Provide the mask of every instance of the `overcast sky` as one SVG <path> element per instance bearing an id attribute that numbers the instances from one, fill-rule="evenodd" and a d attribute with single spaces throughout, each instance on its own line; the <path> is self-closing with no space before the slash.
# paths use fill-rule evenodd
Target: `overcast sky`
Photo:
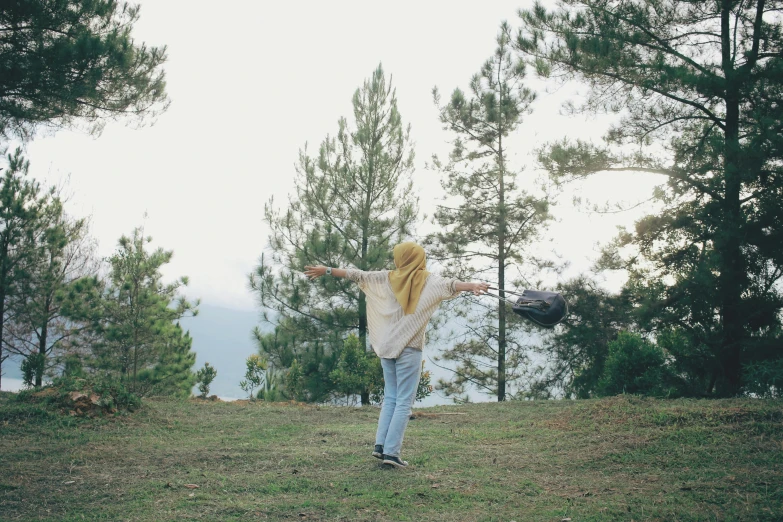
<path id="1" fill-rule="evenodd" d="M 430 92 L 435 85 L 447 96 L 455 87 L 466 88 L 470 78 L 494 50 L 499 24 L 503 19 L 518 27 L 516 9 L 532 4 L 526 0 L 469 2 L 441 1 L 288 1 L 284 2 L 143 0 L 140 20 L 133 31 L 137 40 L 152 45 L 167 45 L 169 58 L 165 67 L 171 106 L 152 126 L 136 129 L 112 123 L 97 138 L 69 130 L 37 138 L 26 146 L 34 177 L 54 184 L 69 176 L 69 212 L 79 216 L 92 215 L 92 231 L 103 257 L 112 253 L 120 236 L 143 224 L 156 245 L 175 251 L 173 261 L 164 273 L 169 277 L 188 275 L 192 281 L 188 294 L 212 305 L 251 310 L 256 305 L 246 286 L 247 278 L 267 244 L 268 229 L 263 222 L 263 205 L 271 196 L 283 203 L 292 189 L 297 152 L 308 141 L 313 152 L 327 134 L 336 134 L 338 117 L 351 115 L 351 96 L 380 62 L 393 79 L 403 120 L 411 124 L 417 158 L 414 182 L 422 197 L 422 211 L 430 214 L 438 185 L 438 175 L 423 166 L 433 153 L 446 154 L 450 137 L 440 126 Z M 599 201 L 635 201 L 648 197 L 655 177 L 622 174 L 599 176 L 564 193 L 557 211 L 561 221 L 550 228 L 544 249 L 554 249 L 573 264 L 566 276 L 585 270 L 596 256 L 596 244 L 610 240 L 618 224 L 631 223 L 642 211 L 604 216 L 577 210 L 570 203 L 574 194 Z M 579 92 L 579 86 L 569 85 L 552 92 L 540 91 L 532 113 L 509 143 L 517 165 L 530 165 L 525 176 L 535 176 L 531 152 L 543 143 L 565 137 L 599 140 L 608 118 L 568 118 L 559 114 L 560 103 Z"/>

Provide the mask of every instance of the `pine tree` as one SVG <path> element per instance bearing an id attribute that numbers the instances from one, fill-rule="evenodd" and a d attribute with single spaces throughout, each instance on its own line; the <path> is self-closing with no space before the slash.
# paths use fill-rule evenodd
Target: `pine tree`
<path id="1" fill-rule="evenodd" d="M 322 354 L 342 345 L 343 338 L 350 332 L 357 332 L 363 347 L 367 345 L 366 297 L 350 282 L 333 278 L 322 278 L 315 282 L 307 281 L 302 272 L 305 264 L 320 264 L 336 267 L 355 267 L 362 270 L 380 270 L 390 267 L 392 245 L 409 236 L 417 218 L 418 201 L 413 192 L 411 177 L 413 161 L 409 127 L 404 126 L 397 105 L 396 93 L 380 65 L 353 95 L 355 129 L 351 129 L 346 118 L 339 119 L 337 137 L 327 136 L 322 143 L 317 157 L 309 156 L 306 147 L 300 154 L 296 179 L 296 193 L 285 212 L 275 209 L 271 199 L 266 206 L 266 220 L 272 230 L 269 242 L 272 252 L 271 263 L 264 260 L 250 278 L 251 287 L 265 310 L 273 313 L 276 321 L 285 326 L 286 318 L 296 318 L 298 350 L 312 348 Z M 362 404 L 370 402 L 366 391 L 362 393 Z"/>
<path id="2" fill-rule="evenodd" d="M 208 397 L 211 384 L 217 375 L 217 370 L 208 363 L 210 362 L 205 362 L 204 367 L 200 369 L 196 372 L 196 383 L 198 384 L 198 388 L 201 393 L 201 397 L 205 399 Z"/>
<path id="3" fill-rule="evenodd" d="M 50 198 L 50 193 L 42 192 L 38 183 L 28 176 L 29 162 L 21 155 L 21 149 L 7 156 L 8 169 L 0 181 L 0 379 L 2 375 L 2 363 L 9 357 L 5 348 L 12 344 L 13 339 L 6 326 L 15 320 L 19 308 L 10 306 L 13 300 L 21 294 L 30 276 L 29 271 L 30 265 L 36 254 L 35 246 L 43 232 L 42 220 L 43 210 Z"/>
<path id="4" fill-rule="evenodd" d="M 109 258 L 110 272 L 107 282 L 94 278 L 83 278 L 70 285 L 62 295 L 63 311 L 70 319 L 84 322 L 86 334 L 91 335 L 89 350 L 89 365 L 105 373 L 116 376 L 134 393 L 172 393 L 176 395 L 187 395 L 194 382 L 191 370 L 196 358 L 190 350 L 192 342 L 188 333 L 182 331 L 178 321 L 187 314 L 196 315 L 199 302 L 186 300 L 178 291 L 189 282 L 186 276 L 168 284 L 162 282 L 161 267 L 170 261 L 173 253 L 159 248 L 149 253 L 146 248 L 153 238 L 144 236 L 142 229 L 137 228 L 131 237 L 124 236 L 120 239 L 118 251 Z"/>
<path id="5" fill-rule="evenodd" d="M 638 222 L 635 231 L 621 235 L 616 246 L 633 246 L 639 255 L 629 258 L 610 251 L 605 266 L 631 269 L 631 288 L 638 290 L 650 329 L 676 323 L 688 333 L 693 347 L 706 345 L 718 363 L 705 392 L 731 396 L 742 392 L 742 366 L 757 359 L 781 358 L 780 317 L 783 301 L 779 286 L 783 263 L 783 168 L 783 36 L 779 0 L 696 2 L 661 0 L 591 2 L 567 1 L 551 12 L 540 5 L 521 12 L 522 28 L 515 45 L 545 75 L 555 75 L 562 80 L 583 80 L 590 88 L 584 104 L 570 106 L 581 113 L 622 112 L 621 120 L 604 136 L 607 146 L 566 142 L 553 145 L 541 155 L 543 165 L 560 181 L 604 171 L 655 172 L 668 179 L 655 193 L 665 210 Z"/>
<path id="6" fill-rule="evenodd" d="M 15 136 L 28 139 L 38 126 L 68 126 L 79 120 L 88 122 L 95 131 L 108 119 L 123 117 L 143 118 L 164 110 L 168 106 L 162 65 L 166 59 L 166 47 L 149 47 L 133 40 L 131 32 L 139 16 L 139 6 L 112 0 L 72 0 L 67 2 L 50 0 L 20 0 L 4 3 L 0 11 L 0 137 Z"/>
<path id="7" fill-rule="evenodd" d="M 196 353 L 191 351 L 192 345 L 192 339 L 188 332 L 183 332 L 179 323 L 173 324 L 169 323 L 161 333 L 157 349 L 157 356 L 151 366 L 140 371 L 138 376 L 139 388 L 149 390 L 148 394 L 187 398 L 191 395 L 192 388 L 196 383 L 196 376 L 192 370 L 196 360 Z"/>
<path id="8" fill-rule="evenodd" d="M 448 273 L 463 280 L 491 277 L 501 290 L 510 282 L 506 274 L 511 265 L 530 261 L 532 256 L 526 256 L 524 248 L 535 240 L 549 217 L 547 200 L 528 193 L 518 185 L 518 173 L 509 164 L 509 138 L 520 125 L 535 95 L 522 84 L 525 74 L 524 64 L 513 59 L 508 24 L 502 24 L 495 53 L 471 80 L 469 94 L 455 88 L 448 103 L 441 106 L 437 88 L 432 91 L 445 129 L 456 134 L 450 159 L 445 165 L 435 158 L 434 165 L 446 175 L 442 183 L 445 195 L 434 216 L 434 221 L 442 230 L 428 238 L 432 255 L 443 261 Z M 458 363 L 452 381 L 439 384 L 450 395 L 463 395 L 468 384 L 495 395 L 499 401 L 505 400 L 508 393 L 507 384 L 520 377 L 519 368 L 525 360 L 525 348 L 511 331 L 520 331 L 522 322 L 507 319 L 508 307 L 502 302 L 496 305 L 462 313 L 472 334 L 443 353 L 443 358 Z"/>
<path id="9" fill-rule="evenodd" d="M 323 337 L 312 339 L 309 335 L 314 326 L 308 317 L 285 317 L 279 320 L 272 333 L 262 333 L 258 327 L 253 331 L 260 355 L 269 359 L 271 368 L 288 369 L 287 373 L 288 377 L 284 381 L 285 392 L 295 400 L 311 402 L 324 402 L 329 400 L 334 390 L 333 381 L 324 377 L 331 374 L 338 364 L 341 344 L 336 334 L 325 329 L 321 330 Z M 293 368 L 295 363 L 297 367 L 295 372 Z"/>
<path id="10" fill-rule="evenodd" d="M 368 354 L 364 349 L 356 335 L 352 334 L 347 337 L 342 348 L 336 369 L 329 374 L 329 378 L 334 382 L 336 392 L 344 397 L 347 405 L 351 403 L 351 397 L 355 401 L 356 396 L 361 394 L 365 390 L 369 390 L 371 395 L 378 395 L 383 388 L 383 371 L 378 357 Z"/>
<path id="11" fill-rule="evenodd" d="M 52 356 L 63 352 L 63 347 L 78 328 L 63 316 L 57 296 L 70 282 L 97 272 L 97 264 L 94 254 L 94 242 L 89 238 L 86 220 L 69 218 L 64 212 L 61 200 L 55 194 L 41 209 L 38 225 L 41 231 L 37 236 L 34 244 L 29 245 L 30 253 L 25 266 L 27 276 L 19 286 L 19 290 L 9 303 L 14 312 L 14 319 L 9 326 L 9 350 L 17 356 L 23 359 L 34 372 L 31 385 L 41 387 L 44 371 L 55 362 Z"/>

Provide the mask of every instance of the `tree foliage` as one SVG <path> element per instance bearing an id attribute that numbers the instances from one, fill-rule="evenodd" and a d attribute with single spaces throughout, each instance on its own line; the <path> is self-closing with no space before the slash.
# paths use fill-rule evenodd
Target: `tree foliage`
<path id="1" fill-rule="evenodd" d="M 257 354 L 251 354 L 246 360 L 246 372 L 244 378 L 240 383 L 240 388 L 247 393 L 250 400 L 255 400 L 254 390 L 263 386 L 265 379 L 265 373 L 268 368 L 268 361 Z"/>
<path id="2" fill-rule="evenodd" d="M 192 370 L 196 360 L 196 354 L 191 350 L 193 341 L 188 331 L 183 331 L 178 321 L 173 327 L 168 327 L 162 330 L 156 357 L 153 362 L 139 372 L 137 389 L 147 395 L 157 395 L 184 398 L 190 397 L 193 387 L 196 383 L 196 376 Z"/>
<path id="3" fill-rule="evenodd" d="M 329 375 L 330 380 L 334 383 L 334 392 L 346 398 L 346 403 L 350 403 L 351 397 L 360 396 L 362 392 L 368 391 L 371 398 L 382 396 L 383 382 L 383 373 L 380 358 L 366 351 L 361 344 L 358 336 L 352 334 L 347 337 L 341 350 L 336 367 Z"/>
<path id="4" fill-rule="evenodd" d="M 436 88 L 433 92 L 444 129 L 456 135 L 449 162 L 445 164 L 434 157 L 434 166 L 443 173 L 444 198 L 435 213 L 434 220 L 440 230 L 427 239 L 432 256 L 444 263 L 447 274 L 466 280 L 477 277 L 493 280 L 501 289 L 513 281 L 506 276 L 510 267 L 532 261 L 524 249 L 538 236 L 549 217 L 547 201 L 528 192 L 519 186 L 518 172 L 509 165 L 510 152 L 513 148 L 512 134 L 520 125 L 534 98 L 534 93 L 524 86 L 525 65 L 512 57 L 509 27 L 504 24 L 497 39 L 497 50 L 471 80 L 468 94 L 457 88 L 443 106 Z M 503 401 L 522 377 L 520 369 L 526 362 L 526 347 L 521 342 L 522 322 L 507 318 L 508 306 L 502 302 L 495 306 L 475 308 L 459 313 L 467 321 L 470 334 L 443 353 L 443 359 L 456 362 L 456 369 L 450 381 L 440 383 L 440 387 L 449 395 L 462 396 L 470 385 Z"/>
<path id="5" fill-rule="evenodd" d="M 656 396 L 669 396 L 674 389 L 670 388 L 673 379 L 670 368 L 666 364 L 666 355 L 662 349 L 639 335 L 621 331 L 615 339 L 608 344 L 608 351 L 602 373 L 597 385 L 597 396 L 610 396 L 622 393 L 637 394 Z"/>
<path id="6" fill-rule="evenodd" d="M 14 310 L 13 320 L 8 326 L 8 350 L 23 361 L 27 368 L 35 369 L 31 385 L 38 387 L 42 385 L 44 373 L 58 363 L 65 353 L 68 341 L 80 328 L 62 314 L 61 304 L 57 297 L 69 284 L 79 278 L 97 273 L 98 265 L 95 255 L 95 244 L 88 234 L 88 224 L 86 219 L 73 219 L 64 213 L 63 203 L 55 192 L 42 208 L 36 225 L 39 229 L 29 246 L 30 254 L 25 264 L 26 277 L 19 281 L 18 290 L 9 301 L 10 309 Z"/>
<path id="7" fill-rule="evenodd" d="M 270 367 L 286 371 L 286 377 L 283 382 L 286 394 L 292 399 L 303 402 L 326 402 L 331 399 L 334 391 L 334 384 L 328 377 L 336 367 L 342 344 L 335 334 L 324 329 L 322 338 L 310 336 L 310 329 L 314 326 L 308 317 L 286 317 L 279 321 L 272 333 L 262 333 L 258 327 L 253 331 L 260 355 L 269 359 Z"/>
<path id="8" fill-rule="evenodd" d="M 139 17 L 139 7 L 130 3 L 111 0 L 18 0 L 4 3 L 0 12 L 0 137 L 30 137 L 36 128 L 43 126 L 57 127 L 68 126 L 79 120 L 87 122 L 93 130 L 99 130 L 106 120 L 121 117 L 143 118 L 166 109 L 168 103 L 162 66 L 166 59 L 166 47 L 150 47 L 133 39 L 132 30 Z"/>
<path id="9" fill-rule="evenodd" d="M 529 393 L 536 398 L 562 397 L 567 398 L 587 398 L 595 396 L 609 350 L 609 346 L 617 337 L 620 332 L 632 330 L 634 325 L 632 301 L 626 293 L 614 294 L 602 288 L 597 281 L 587 275 L 583 275 L 557 285 L 557 291 L 568 297 L 569 314 L 560 327 L 543 338 L 542 343 L 533 348 L 543 358 L 542 362 L 534 373 L 535 377 L 529 386 Z"/>
<path id="10" fill-rule="evenodd" d="M 269 240 L 271 259 L 264 258 L 250 278 L 250 284 L 265 312 L 273 314 L 279 331 L 259 344 L 262 350 L 290 350 L 293 357 L 286 357 L 288 365 L 297 357 L 307 377 L 322 370 L 319 358 L 339 348 L 347 334 L 355 332 L 366 350 L 367 324 L 365 296 L 352 282 L 328 277 L 310 283 L 302 274 L 304 265 L 312 264 L 368 270 L 384 269 L 390 266 L 392 246 L 410 235 L 417 218 L 418 204 L 411 181 L 413 158 L 409 127 L 404 125 L 397 107 L 396 93 L 380 65 L 353 95 L 353 129 L 346 118 L 339 119 L 337 135 L 325 137 L 315 158 L 309 155 L 306 147 L 300 152 L 295 181 L 295 193 L 284 210 L 277 209 L 271 199 L 265 207 L 266 221 L 272 230 Z M 316 355 L 312 363 L 304 364 L 306 350 Z M 287 344 L 283 348 L 272 345 L 295 338 L 297 342 Z M 366 390 L 362 394 L 362 403 L 368 403 L 369 396 Z"/>
<path id="11" fill-rule="evenodd" d="M 749 362 L 781 357 L 779 330 L 782 299 L 779 282 L 783 271 L 783 169 L 783 39 L 780 1 L 736 1 L 692 2 L 673 0 L 645 0 L 640 2 L 576 0 L 563 2 L 551 12 L 541 5 L 521 12 L 522 26 L 515 46 L 541 74 L 586 82 L 590 88 L 583 103 L 569 106 L 576 113 L 620 112 L 619 122 L 603 137 L 607 145 L 565 141 L 546 148 L 539 157 L 544 167 L 561 182 L 603 171 L 628 171 L 630 184 L 636 171 L 660 173 L 667 180 L 654 194 L 665 209 L 638 222 L 634 230 L 620 235 L 614 247 L 633 246 L 636 254 L 622 257 L 619 248 L 609 248 L 601 266 L 630 270 L 629 288 L 639 305 L 641 326 L 652 331 L 675 325 L 688 336 L 692 354 L 704 353 L 702 364 L 712 370 L 704 391 L 730 396 L 742 392 L 742 366 Z"/>
<path id="12" fill-rule="evenodd" d="M 196 356 L 190 351 L 192 339 L 179 325 L 179 320 L 188 314 L 197 315 L 198 301 L 190 302 L 178 292 L 189 281 L 185 276 L 169 284 L 163 283 L 160 268 L 171 260 L 173 253 L 159 248 L 149 252 L 145 246 L 153 240 L 137 227 L 131 237 L 124 236 L 120 239 L 117 251 L 109 259 L 110 272 L 106 281 L 96 277 L 82 278 L 72 283 L 61 296 L 64 312 L 68 317 L 85 325 L 81 342 L 76 342 L 76 350 L 81 349 L 90 367 L 117 377 L 134 393 L 145 394 L 161 393 L 187 396 L 194 383 L 194 377 L 191 371 Z"/>
<path id="13" fill-rule="evenodd" d="M 38 245 L 46 228 L 44 221 L 45 210 L 50 203 L 52 194 L 41 190 L 40 184 L 28 176 L 29 162 L 22 155 L 21 150 L 17 149 L 14 153 L 7 156 L 8 167 L 0 182 L 0 378 L 2 374 L 2 364 L 9 356 L 8 347 L 14 346 L 12 333 L 10 329 L 20 312 L 18 304 L 24 301 L 21 297 L 29 283 L 31 275 L 31 267 L 35 262 Z"/>

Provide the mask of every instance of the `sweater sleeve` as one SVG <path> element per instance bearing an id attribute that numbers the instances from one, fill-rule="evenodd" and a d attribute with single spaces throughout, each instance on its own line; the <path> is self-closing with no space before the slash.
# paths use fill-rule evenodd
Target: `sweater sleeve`
<path id="1" fill-rule="evenodd" d="M 437 290 L 437 293 L 441 300 L 451 299 L 459 296 L 461 292 L 460 292 L 455 289 L 458 280 L 453 278 L 445 278 L 438 276 L 434 276 Z"/>
<path id="2" fill-rule="evenodd" d="M 388 280 L 388 271 L 364 271 L 357 269 L 346 269 L 346 278 L 359 284 L 360 288 L 370 283 L 377 284 L 381 284 Z"/>

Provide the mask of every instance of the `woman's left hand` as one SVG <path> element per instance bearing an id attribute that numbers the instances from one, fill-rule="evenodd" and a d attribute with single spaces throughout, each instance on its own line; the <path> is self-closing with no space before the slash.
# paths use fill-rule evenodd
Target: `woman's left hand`
<path id="1" fill-rule="evenodd" d="M 479 282 L 477 283 L 473 283 L 473 286 L 472 291 L 475 295 L 479 296 L 486 293 L 489 287 L 489 283 Z"/>
<path id="2" fill-rule="evenodd" d="M 305 275 L 310 279 L 315 279 L 326 274 L 326 267 L 321 265 L 314 266 L 305 266 Z"/>

